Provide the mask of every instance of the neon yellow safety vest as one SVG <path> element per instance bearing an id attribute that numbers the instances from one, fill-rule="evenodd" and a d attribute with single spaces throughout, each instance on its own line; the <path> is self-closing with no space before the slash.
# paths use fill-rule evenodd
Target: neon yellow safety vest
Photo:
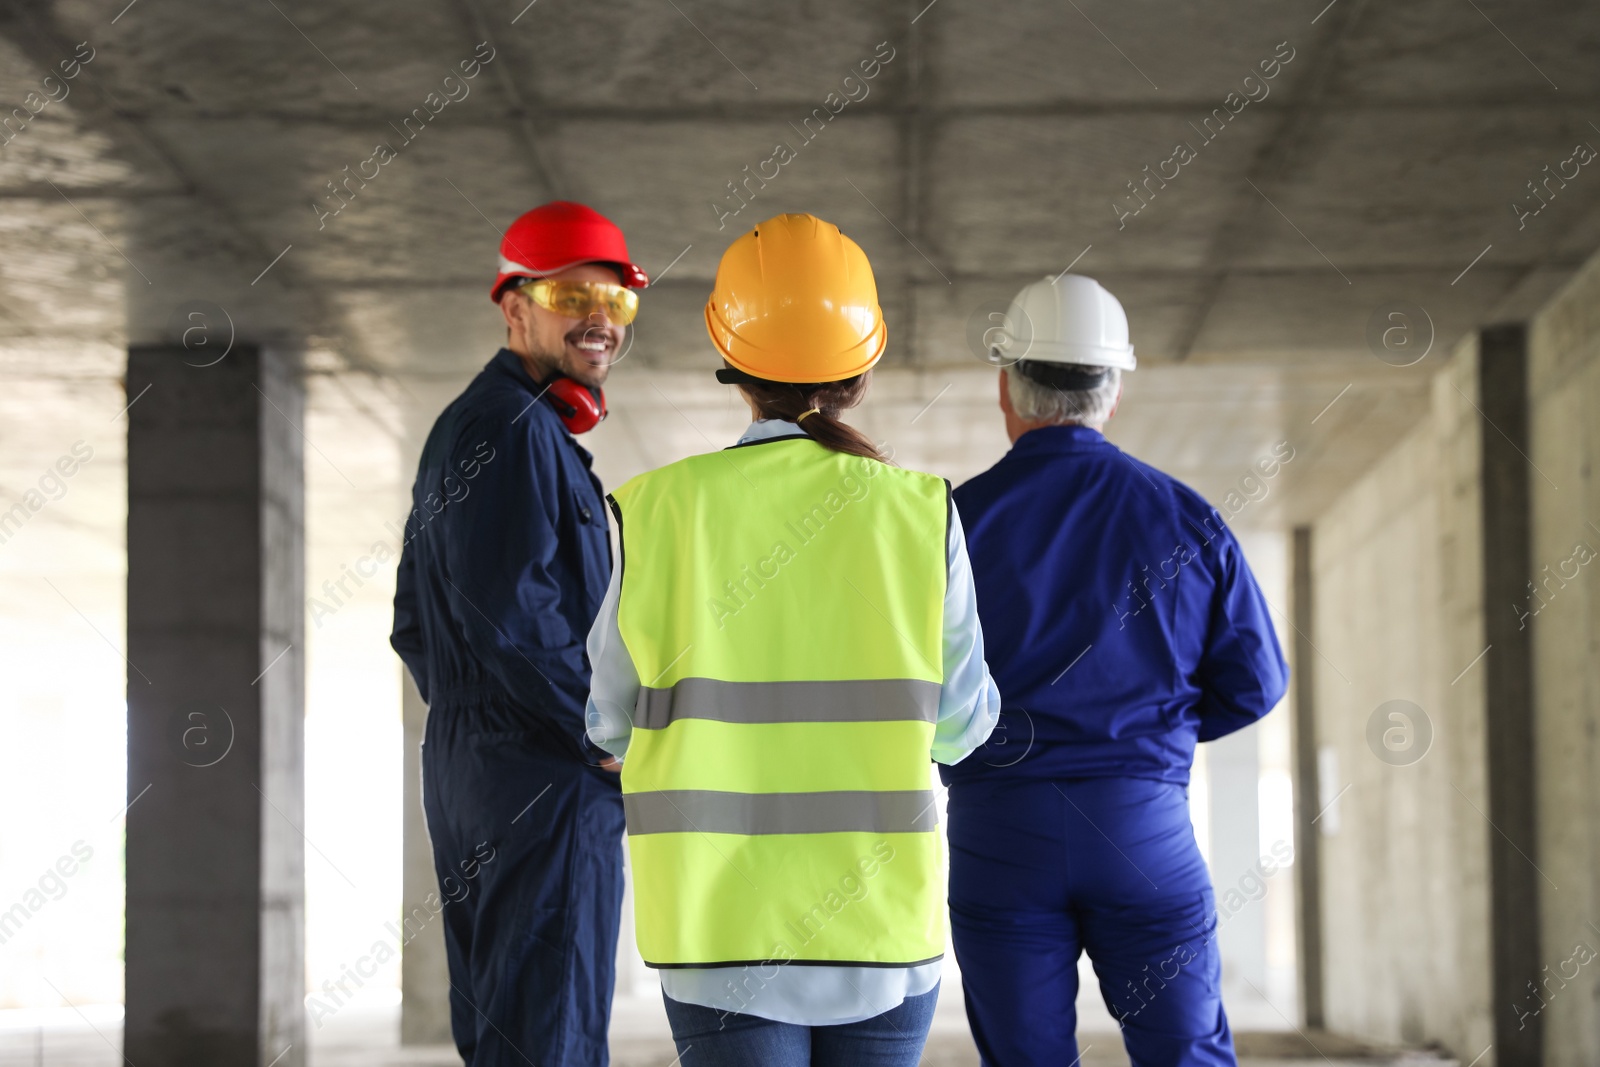
<path id="1" fill-rule="evenodd" d="M 653 967 L 713 966 L 767 961 L 902 966 L 937 960 L 945 952 L 944 876 L 929 762 L 941 685 L 949 485 L 941 478 L 830 450 L 805 437 L 787 436 L 686 459 L 633 479 L 611 495 L 623 545 L 618 629 L 642 680 L 621 780 L 634 876 L 635 923 L 640 954 Z"/>

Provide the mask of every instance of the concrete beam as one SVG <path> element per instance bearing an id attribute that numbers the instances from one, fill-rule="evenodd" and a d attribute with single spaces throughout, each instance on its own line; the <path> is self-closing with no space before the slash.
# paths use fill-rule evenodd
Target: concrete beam
<path id="1" fill-rule="evenodd" d="M 126 832 L 125 1058 L 131 1063 L 205 1067 L 302 1067 L 306 1062 L 304 994 L 304 586 L 303 387 L 290 361 L 258 348 L 236 345 L 222 361 L 206 367 L 180 346 L 132 347 L 128 364 L 128 517 L 127 521 L 128 797 Z"/>
<path id="2" fill-rule="evenodd" d="M 513 72 L 526 71 L 530 65 L 514 32 L 497 36 L 490 28 L 492 24 L 481 0 L 456 0 L 456 4 L 473 40 L 489 42 L 496 52 L 509 49 L 507 61 L 493 65 L 492 76 L 511 106 L 511 112 L 499 121 L 514 127 L 531 170 L 544 191 L 542 200 L 571 199 L 578 195 L 545 143 L 555 141 L 550 107 L 527 82 L 532 80 Z"/>
<path id="3" fill-rule="evenodd" d="M 1337 72 L 1341 46 L 1360 18 L 1367 0 L 1355 0 L 1336 11 L 1307 48 L 1312 53 L 1306 67 L 1295 73 L 1296 81 L 1283 110 L 1275 115 L 1273 132 L 1264 139 L 1248 170 L 1246 186 L 1233 192 L 1227 220 L 1213 235 L 1199 301 L 1175 348 L 1175 362 L 1188 360 L 1219 298 L 1230 269 L 1244 249 L 1259 238 L 1263 201 L 1278 193 L 1293 160 L 1309 139 L 1314 110 L 1328 95 Z"/>
<path id="4" fill-rule="evenodd" d="M 536 111 L 554 132 L 604 121 L 670 125 L 692 123 L 767 122 L 781 126 L 819 103 L 809 96 L 765 100 L 639 100 L 622 103 L 509 103 L 505 106 L 484 105 L 452 118 L 453 127 L 500 130 Z M 850 106 L 848 120 L 879 118 L 903 119 L 913 112 L 937 125 L 949 120 L 1031 118 L 1068 120 L 1106 116 L 1169 116 L 1180 124 L 1217 106 L 1217 95 L 1196 94 L 1159 100 L 1071 98 L 1028 100 L 881 100 L 876 96 Z M 1252 113 L 1281 113 L 1294 111 L 1312 119 L 1327 115 L 1516 113 L 1550 106 L 1548 87 L 1526 91 L 1492 89 L 1480 94 L 1433 98 L 1413 96 L 1394 98 L 1329 95 L 1310 102 L 1276 95 L 1249 105 Z M 395 112 L 383 106 L 326 101 L 317 106 L 283 106 L 277 99 L 265 98 L 256 106 L 215 107 L 202 103 L 118 108 L 120 116 L 138 122 L 214 122 L 224 126 L 253 120 L 366 133 L 393 120 Z M 1564 89 L 1561 103 L 1579 115 L 1600 107 L 1600 96 L 1580 91 L 1569 97 Z"/>

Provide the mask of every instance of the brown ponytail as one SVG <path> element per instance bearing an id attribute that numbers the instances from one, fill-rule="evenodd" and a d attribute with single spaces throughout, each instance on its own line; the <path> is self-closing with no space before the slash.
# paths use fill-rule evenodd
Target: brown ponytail
<path id="1" fill-rule="evenodd" d="M 760 418 L 797 421 L 803 431 L 818 443 L 834 451 L 889 462 L 888 457 L 864 434 L 841 421 L 838 414 L 858 405 L 866 393 L 870 379 L 870 372 L 834 382 L 798 384 L 747 380 L 739 381 L 739 388 L 754 402 Z M 805 415 L 813 407 L 817 412 Z"/>

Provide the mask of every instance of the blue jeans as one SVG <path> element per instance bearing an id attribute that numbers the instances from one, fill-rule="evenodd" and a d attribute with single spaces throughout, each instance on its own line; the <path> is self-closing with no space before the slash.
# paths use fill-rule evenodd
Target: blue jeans
<path id="1" fill-rule="evenodd" d="M 860 1022 L 838 1025 L 802 1026 L 680 1002 L 664 995 L 666 1010 L 683 1067 L 917 1067 L 937 1003 L 938 985 L 926 993 L 908 998 L 891 1010 Z"/>

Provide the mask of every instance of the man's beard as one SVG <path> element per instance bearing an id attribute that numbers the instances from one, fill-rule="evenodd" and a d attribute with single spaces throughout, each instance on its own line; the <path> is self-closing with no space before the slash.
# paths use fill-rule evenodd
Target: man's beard
<path id="1" fill-rule="evenodd" d="M 560 346 L 554 349 L 542 346 L 533 338 L 531 329 L 526 340 L 531 362 L 539 371 L 540 382 L 546 382 L 555 375 L 566 377 L 592 388 L 600 388 L 608 374 L 611 360 L 615 360 L 615 352 L 611 353 L 607 363 L 597 365 L 572 352 L 567 346 L 569 341 L 575 342 L 592 328 L 578 328 L 563 337 Z"/>

